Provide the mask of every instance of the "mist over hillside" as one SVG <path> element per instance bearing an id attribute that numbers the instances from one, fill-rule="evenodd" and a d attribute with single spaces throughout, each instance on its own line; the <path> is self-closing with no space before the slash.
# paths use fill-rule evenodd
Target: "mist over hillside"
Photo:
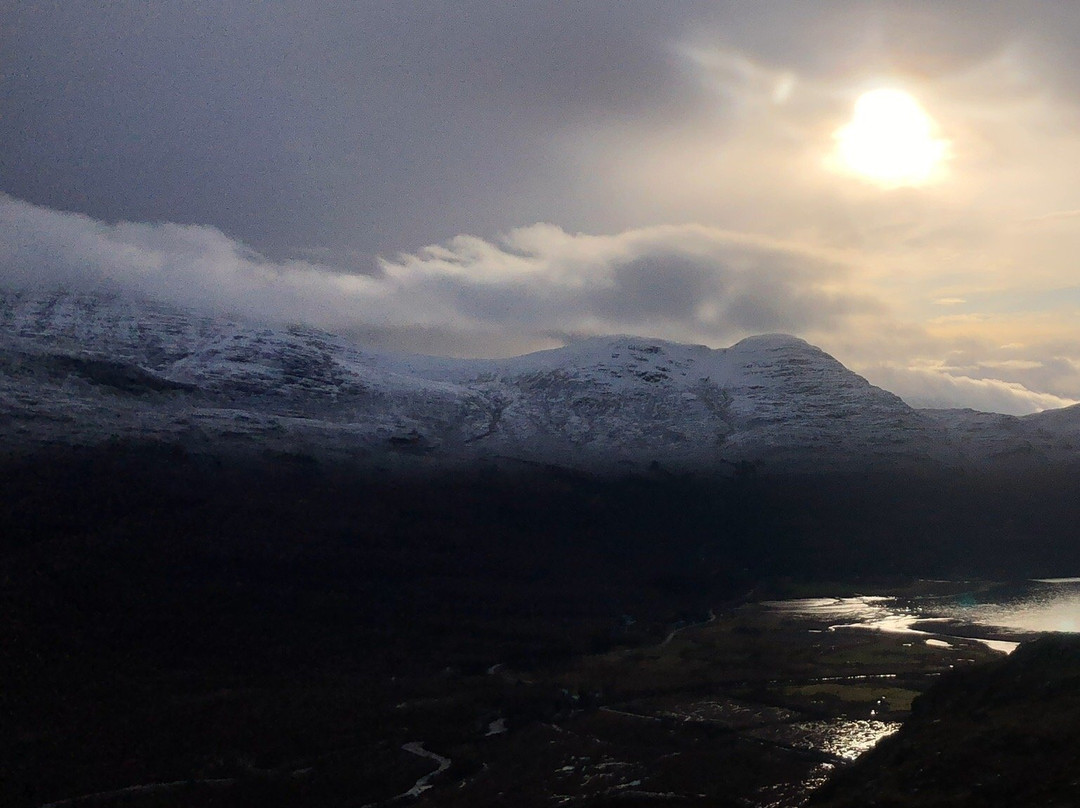
<path id="1" fill-rule="evenodd" d="M 917 411 L 800 339 L 782 335 L 753 337 L 721 350 L 634 337 L 595 337 L 562 348 L 504 360 L 460 360 L 369 351 L 346 339 L 306 328 L 271 329 L 111 295 L 65 293 L 5 295 L 0 303 L 0 381 L 4 448 L 15 451 L 62 445 L 94 446 L 111 440 L 162 441 L 199 453 L 257 456 L 285 452 L 403 473 L 430 473 L 476 465 L 542 464 L 615 476 L 663 469 L 670 472 L 727 473 L 745 462 L 766 473 L 959 468 L 1072 463 L 1080 430 L 1080 413 L 1070 409 L 1019 418 L 966 411 Z"/>

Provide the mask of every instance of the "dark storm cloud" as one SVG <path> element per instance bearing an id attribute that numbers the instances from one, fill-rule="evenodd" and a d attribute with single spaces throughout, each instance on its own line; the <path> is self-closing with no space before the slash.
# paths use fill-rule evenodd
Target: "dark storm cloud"
<path id="1" fill-rule="evenodd" d="M 594 293 L 590 302 L 593 308 L 601 315 L 627 321 L 665 319 L 675 320 L 679 318 L 692 317 L 700 301 L 722 293 L 726 284 L 722 272 L 712 272 L 700 262 L 685 257 L 668 255 L 650 255 L 615 266 L 611 271 L 611 285 Z"/>
<path id="2" fill-rule="evenodd" d="M 674 52 L 679 41 L 739 50 L 755 59 L 816 76 L 841 74 L 858 60 L 925 71 L 950 70 L 988 56 L 1019 31 L 1035 27 L 1053 34 L 1043 58 L 1068 63 L 1058 48 L 1075 25 L 1063 4 L 774 3 L 628 1 L 492 3 L 488 0 L 363 2 L 65 2 L 9 3 L 1 13 L 0 152 L 4 157 L 1 189 L 18 198 L 107 220 L 167 221 L 208 224 L 278 257 L 314 247 L 371 255 L 436 242 L 461 232 L 495 233 L 532 221 L 554 221 L 577 230 L 615 229 L 643 222 L 611 223 L 580 189 L 603 180 L 589 177 L 561 153 L 560 136 L 618 119 L 658 130 L 698 118 L 733 113 L 696 79 L 689 81 Z"/>
<path id="3" fill-rule="evenodd" d="M 848 316 L 880 311 L 881 305 L 868 296 L 845 290 L 843 282 L 850 271 L 841 258 L 795 244 L 760 239 L 700 226 L 640 228 L 608 236 L 575 235 L 549 224 L 514 230 L 495 242 L 466 236 L 382 263 L 386 278 L 405 294 L 406 288 L 418 312 L 428 298 L 451 321 L 530 330 L 539 335 L 554 331 L 578 334 L 641 331 L 682 339 L 721 338 L 763 331 L 837 327 Z"/>
<path id="4" fill-rule="evenodd" d="M 466 230 L 536 220 L 525 211 L 511 222 L 497 211 L 530 207 L 510 200 L 533 176 L 546 131 L 571 120 L 666 103 L 661 88 L 674 89 L 675 78 L 663 66 L 656 38 L 673 33 L 673 6 L 658 3 L 616 10 L 599 4 L 455 2 L 283 2 L 279 3 L 141 2 L 9 4 L 3 15 L 4 78 L 1 86 L 0 152 L 6 156 L 2 190 L 20 198 L 109 220 L 124 218 L 211 224 L 273 253 L 314 246 L 384 251 L 430 242 Z"/>
<path id="5" fill-rule="evenodd" d="M 705 256 L 679 255 L 678 244 L 656 244 L 648 255 L 611 267 L 608 283 L 585 298 L 589 311 L 614 322 L 658 327 L 682 322 L 693 323 L 718 335 L 780 331 L 798 332 L 837 321 L 845 315 L 875 308 L 870 301 L 846 295 L 832 296 L 819 289 L 819 281 L 833 277 L 837 269 L 803 254 L 795 259 L 780 248 L 748 248 L 718 240 L 718 248 Z"/>

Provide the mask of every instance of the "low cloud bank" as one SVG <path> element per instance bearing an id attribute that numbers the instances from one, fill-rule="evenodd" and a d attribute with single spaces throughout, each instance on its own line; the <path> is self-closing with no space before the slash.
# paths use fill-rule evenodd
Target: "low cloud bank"
<path id="1" fill-rule="evenodd" d="M 1069 406 L 1080 402 L 1064 397 L 1032 390 L 1019 383 L 987 378 L 978 379 L 965 376 L 958 376 L 937 370 L 881 365 L 864 370 L 864 375 L 875 384 L 897 394 L 912 406 L 922 408 L 947 408 L 964 407 L 984 411 L 1020 415 Z"/>
<path id="2" fill-rule="evenodd" d="M 549 344 L 553 334 L 646 333 L 678 339 L 729 339 L 752 333 L 832 328 L 848 315 L 875 309 L 873 300 L 845 292 L 835 284 L 848 270 L 831 256 L 798 246 L 700 226 L 649 227 L 607 236 L 572 234 L 546 223 L 517 229 L 495 242 L 467 236 L 380 261 L 377 274 L 350 274 L 314 261 L 270 262 L 213 227 L 171 224 L 108 223 L 0 197 L 0 282 L 14 288 L 113 288 L 187 306 L 232 312 L 269 321 L 302 322 L 335 330 L 371 334 L 389 347 L 399 343 L 436 353 L 445 352 L 444 341 L 467 353 L 498 355 L 519 347 L 525 337 Z"/>

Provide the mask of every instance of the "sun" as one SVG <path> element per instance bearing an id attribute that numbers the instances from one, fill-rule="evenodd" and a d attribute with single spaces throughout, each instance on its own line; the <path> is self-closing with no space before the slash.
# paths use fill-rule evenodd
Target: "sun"
<path id="1" fill-rule="evenodd" d="M 835 132 L 836 156 L 841 168 L 887 188 L 925 185 L 939 178 L 949 150 L 949 141 L 936 137 L 938 128 L 935 122 L 911 95 L 898 89 L 878 89 L 863 94 L 856 102 L 851 121 Z"/>

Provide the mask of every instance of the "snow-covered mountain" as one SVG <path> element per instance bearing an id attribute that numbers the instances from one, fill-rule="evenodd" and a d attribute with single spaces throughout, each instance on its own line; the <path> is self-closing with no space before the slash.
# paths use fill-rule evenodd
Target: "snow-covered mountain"
<path id="1" fill-rule="evenodd" d="M 949 466 L 1026 452 L 1068 454 L 1080 430 L 1080 413 L 1043 414 L 1024 419 L 962 411 L 919 411 L 853 373 L 824 352 L 799 339 L 781 335 L 753 337 L 721 350 L 632 337 L 592 338 L 562 348 L 504 360 L 461 360 L 366 351 L 348 340 L 308 328 L 271 329 L 103 295 L 4 293 L 0 302 L 0 440 L 5 448 L 94 443 L 120 438 L 156 438 L 206 452 L 296 452 L 387 467 L 436 468 L 477 461 L 553 464 L 602 471 L 730 469 L 744 460 L 768 470 L 848 468 L 924 464 Z"/>

